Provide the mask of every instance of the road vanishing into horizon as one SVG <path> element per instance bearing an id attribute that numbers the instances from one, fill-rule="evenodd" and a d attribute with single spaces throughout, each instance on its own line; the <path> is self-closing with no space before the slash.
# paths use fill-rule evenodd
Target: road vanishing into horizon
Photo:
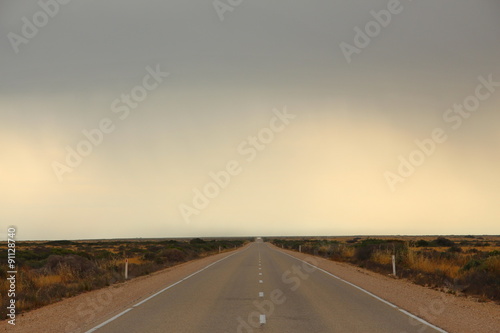
<path id="1" fill-rule="evenodd" d="M 170 332 L 189 333 L 212 332 L 217 333 L 226 332 L 230 333 L 275 332 L 283 333 L 296 332 L 322 332 L 326 333 L 339 332 L 354 333 L 359 332 L 382 333 L 431 333 L 444 331 L 422 322 L 389 303 L 367 292 L 309 264 L 314 264 L 314 258 L 306 262 L 291 256 L 268 243 L 257 242 L 231 254 L 195 273 L 169 286 L 158 293 L 145 299 L 118 315 L 93 328 L 85 333 L 160 333 Z"/>

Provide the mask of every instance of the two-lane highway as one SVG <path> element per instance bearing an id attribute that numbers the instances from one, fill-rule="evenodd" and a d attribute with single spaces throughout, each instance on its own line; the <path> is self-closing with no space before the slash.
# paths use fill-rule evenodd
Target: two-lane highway
<path id="1" fill-rule="evenodd" d="M 171 332 L 187 333 L 192 332 L 232 332 L 245 333 L 262 331 L 267 332 L 374 332 L 414 333 L 421 332 L 424 324 L 425 332 L 445 332 L 430 325 L 426 325 L 403 312 L 393 305 L 314 267 L 314 258 L 305 263 L 267 244 L 257 242 L 240 251 L 234 253 L 173 285 L 165 286 L 164 290 L 136 304 L 117 316 L 88 331 L 99 333 L 148 333 Z"/>

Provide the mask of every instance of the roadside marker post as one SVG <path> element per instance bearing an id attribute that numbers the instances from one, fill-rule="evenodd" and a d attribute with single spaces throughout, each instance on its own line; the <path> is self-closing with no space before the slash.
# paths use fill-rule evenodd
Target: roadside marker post
<path id="1" fill-rule="evenodd" d="M 395 278 L 396 276 L 396 270 L 395 259 L 395 255 L 392 255 L 392 260 L 393 274 Z"/>
<path id="2" fill-rule="evenodd" d="M 125 259 L 125 280 L 129 279 L 128 278 L 128 259 Z"/>

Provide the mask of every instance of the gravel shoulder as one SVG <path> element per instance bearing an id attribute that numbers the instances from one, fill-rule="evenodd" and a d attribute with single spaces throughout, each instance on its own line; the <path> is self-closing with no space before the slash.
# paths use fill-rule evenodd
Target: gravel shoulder
<path id="1" fill-rule="evenodd" d="M 417 285 L 405 279 L 397 279 L 370 271 L 347 263 L 341 263 L 314 256 L 318 267 L 362 288 L 435 325 L 451 333 L 469 333 L 473 332 L 492 333 L 500 333 L 500 306 L 492 302 L 479 302 L 471 298 L 461 297 Z M 273 245 L 269 244 L 271 247 L 300 259 L 310 258 L 310 255 L 288 250 L 284 250 Z M 422 326 L 422 332 L 426 331 L 423 324 L 415 320 L 409 319 L 417 326 Z"/>

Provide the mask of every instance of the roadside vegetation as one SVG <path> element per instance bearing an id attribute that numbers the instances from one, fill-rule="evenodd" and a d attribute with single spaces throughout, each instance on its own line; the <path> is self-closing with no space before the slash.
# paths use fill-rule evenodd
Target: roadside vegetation
<path id="1" fill-rule="evenodd" d="M 302 252 L 324 257 L 335 261 L 348 262 L 384 274 L 392 274 L 392 254 L 396 257 L 397 277 L 405 278 L 418 284 L 430 287 L 458 295 L 467 295 L 475 297 L 480 301 L 493 300 L 500 304 L 500 237 L 490 236 L 469 236 L 455 237 L 414 238 L 396 237 L 392 238 L 346 237 L 340 237 L 332 239 L 311 238 L 307 239 L 291 238 L 279 238 L 270 240 L 274 245 L 288 249 L 298 251 L 300 246 Z"/>
<path id="2" fill-rule="evenodd" d="M 88 291 L 104 287 L 124 281 L 125 258 L 128 258 L 128 279 L 149 274 L 162 269 L 195 259 L 218 253 L 220 246 L 221 251 L 229 251 L 242 246 L 251 239 L 203 240 L 198 238 L 189 240 L 129 240 L 95 241 L 60 241 L 38 242 L 16 242 L 16 262 L 17 266 L 16 307 L 18 313 L 33 309 Z M 8 290 L 7 269 L 6 265 L 0 265 L 0 293 L 2 297 L 2 303 L 0 313 L 2 318 L 6 318 L 6 307 L 9 300 L 6 296 Z M 7 258 L 7 246 L 3 241 L 0 245 L 1 258 Z"/>

